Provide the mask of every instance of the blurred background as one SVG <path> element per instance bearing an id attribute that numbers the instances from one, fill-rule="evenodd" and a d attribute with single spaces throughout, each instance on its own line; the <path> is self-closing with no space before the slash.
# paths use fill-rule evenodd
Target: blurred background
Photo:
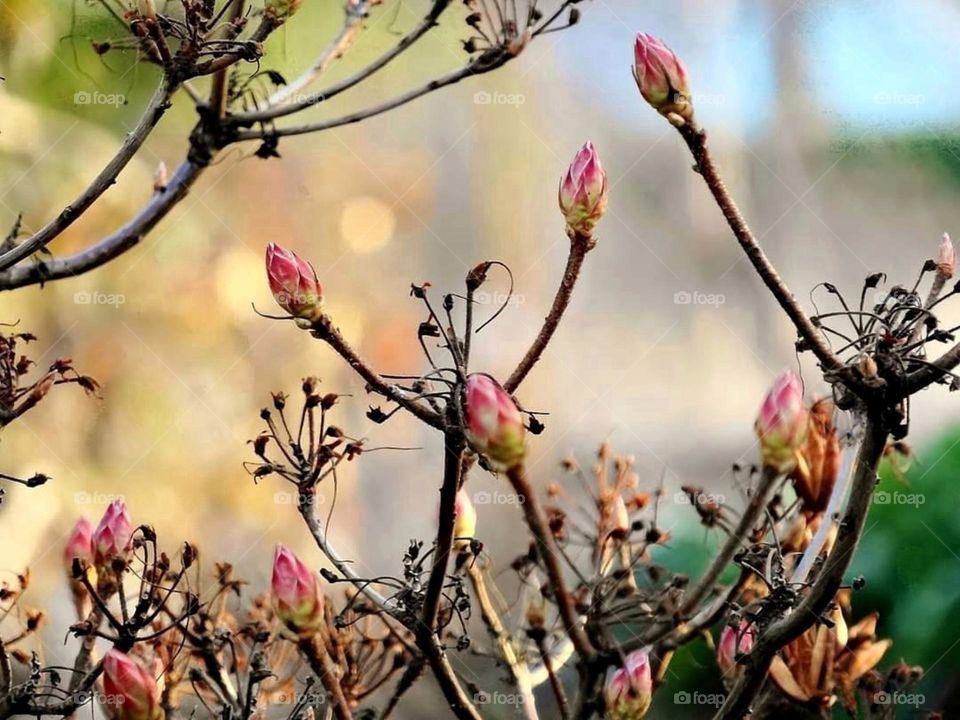
<path id="1" fill-rule="evenodd" d="M 633 35 L 641 29 L 667 39 L 689 68 L 698 116 L 708 129 L 728 183 L 769 255 L 799 297 L 824 280 L 856 298 L 866 274 L 884 270 L 892 283 L 911 283 L 945 231 L 960 233 L 960 94 L 959 7 L 945 0 L 736 0 L 657 2 L 584 1 L 580 25 L 539 39 L 510 65 L 362 123 L 280 142 L 281 160 L 263 161 L 247 145 L 225 151 L 184 202 L 140 245 L 106 267 L 70 280 L 0 294 L 0 321 L 17 321 L 39 337 L 32 354 L 41 366 L 65 355 L 102 384 L 102 400 L 65 387 L 2 435 L 0 470 L 21 476 L 43 471 L 55 479 L 38 490 L 11 489 L 0 511 L 0 570 L 34 569 L 33 600 L 61 591 L 42 649 L 49 659 L 69 655 L 61 640 L 71 616 L 58 567 L 63 538 L 78 514 L 96 520 L 113 497 L 124 496 L 136 522 L 152 522 L 169 549 L 186 539 L 200 543 L 208 560 L 229 559 L 253 584 L 264 587 L 278 540 L 320 562 L 277 480 L 255 485 L 243 468 L 271 391 L 297 392 L 302 377 L 318 375 L 327 391 L 342 393 L 335 422 L 369 445 L 420 449 L 370 453 L 343 472 L 330 537 L 368 575 L 395 572 L 408 539 L 432 536 L 440 460 L 439 439 L 400 414 L 382 427 L 367 421 L 363 386 L 326 348 L 291 326 L 262 319 L 252 310 L 274 311 L 262 269 L 264 245 L 277 241 L 312 259 L 324 284 L 329 312 L 350 341 L 382 372 L 419 372 L 425 365 L 415 337 L 421 306 L 408 296 L 410 283 L 430 281 L 438 293 L 461 290 L 464 273 L 482 259 L 502 259 L 514 272 L 517 293 L 506 312 L 479 336 L 473 368 L 505 377 L 521 356 L 550 304 L 568 246 L 556 204 L 556 182 L 584 140 L 595 142 L 611 181 L 610 204 L 565 323 L 519 395 L 525 406 L 547 412 L 545 433 L 531 442 L 531 473 L 541 486 L 557 478 L 559 461 L 570 453 L 587 463 L 602 440 L 635 458 L 650 489 L 665 477 L 664 523 L 676 537 L 667 562 L 696 571 L 715 544 L 674 495 L 680 484 L 700 485 L 738 501 L 730 464 L 755 461 L 752 424 L 762 392 L 782 366 L 796 366 L 791 329 L 748 266 L 697 176 L 675 131 L 641 102 L 630 74 Z M 121 54 L 95 55 L 90 41 L 110 40 L 116 30 L 95 4 L 62 0 L 0 0 L 0 228 L 5 233 L 22 211 L 27 229 L 39 227 L 80 191 L 111 155 L 153 91 L 156 71 Z M 884 664 L 903 659 L 931 669 L 921 688 L 931 708 L 948 706 L 960 660 L 960 542 L 955 485 L 960 468 L 960 404 L 939 389 L 914 399 L 911 440 L 919 457 L 905 479 L 886 478 L 891 493 L 905 481 L 925 502 L 876 508 L 855 569 L 869 577 L 854 614 L 881 610 L 880 634 L 896 641 Z M 120 225 L 149 198 L 157 162 L 180 163 L 196 113 L 183 95 L 104 200 L 51 247 L 57 256 L 78 250 Z M 442 24 L 397 63 L 310 116 L 333 117 L 390 97 L 463 63 L 463 8 L 456 6 Z M 307 1 L 299 16 L 269 41 L 263 66 L 293 77 L 342 23 L 340 3 Z M 374 10 L 356 46 L 316 87 L 341 79 L 377 56 L 422 17 L 428 0 L 389 0 Z M 480 507 L 480 537 L 502 565 L 514 557 L 521 535 L 515 506 Z M 669 682 L 679 689 L 714 671 L 710 651 L 700 644 L 678 657 Z M 810 397 L 825 391 L 811 365 L 801 364 Z M 487 661 L 475 658 L 476 674 L 500 677 Z M 496 478 L 477 473 L 477 489 L 496 490 Z M 946 323 L 960 323 L 960 305 L 946 308 Z M 493 276 L 490 292 L 506 292 L 507 278 Z"/>

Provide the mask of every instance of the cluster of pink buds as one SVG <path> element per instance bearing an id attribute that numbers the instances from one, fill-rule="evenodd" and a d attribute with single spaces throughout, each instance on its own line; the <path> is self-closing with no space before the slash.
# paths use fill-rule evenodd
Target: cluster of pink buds
<path id="1" fill-rule="evenodd" d="M 591 237 L 596 224 L 603 215 L 607 205 L 608 195 L 608 180 L 592 142 L 587 142 L 576 155 L 559 186 L 559 205 L 570 231 L 580 236 Z"/>
<path id="2" fill-rule="evenodd" d="M 639 720 L 645 716 L 651 704 L 652 698 L 652 678 L 648 652 L 642 648 L 627 655 L 623 666 L 612 673 L 604 686 L 604 696 L 607 712 L 607 717 L 611 720 Z"/>
<path id="3" fill-rule="evenodd" d="M 313 323 L 322 316 L 323 292 L 315 270 L 311 264 L 293 252 L 271 242 L 267 247 L 265 262 L 269 285 L 277 303 L 292 316 Z"/>
<path id="4" fill-rule="evenodd" d="M 125 503 L 121 500 L 117 499 L 110 504 L 96 528 L 93 532 L 91 538 L 94 563 L 98 570 L 108 569 L 115 560 L 119 559 L 128 560 L 132 551 L 131 542 L 133 527 Z"/>
<path id="5" fill-rule="evenodd" d="M 673 51 L 659 39 L 644 33 L 639 33 L 636 38 L 634 49 L 634 63 L 633 72 L 638 87 L 644 99 L 656 110 L 676 124 L 690 121 L 693 117 L 693 110 L 686 69 Z"/>
<path id="6" fill-rule="evenodd" d="M 311 636 L 320 628 L 324 620 L 323 608 L 324 602 L 318 576 L 304 563 L 283 545 L 277 545 L 273 565 L 271 586 L 276 614 L 287 630 L 296 636 L 302 638 Z"/>
<path id="7" fill-rule="evenodd" d="M 525 429 L 522 416 L 513 399 L 493 377 L 482 373 L 475 373 L 466 377 L 464 409 L 466 420 L 467 439 L 474 450 L 485 456 L 493 469 L 506 471 L 520 464 L 525 456 Z"/>
<path id="8" fill-rule="evenodd" d="M 797 464 L 799 451 L 805 438 L 808 422 L 808 414 L 803 403 L 803 388 L 799 377 L 791 370 L 785 370 L 778 375 L 764 400 L 754 427 L 759 439 L 762 459 L 765 466 L 782 473 L 790 472 Z"/>
<path id="9" fill-rule="evenodd" d="M 105 655 L 103 662 L 103 702 L 106 713 L 112 720 L 161 720 L 164 716 L 160 703 L 160 690 L 152 674 L 136 660 L 125 653 L 114 648 Z"/>
<path id="10" fill-rule="evenodd" d="M 469 548 L 472 540 L 475 536 L 477 523 L 477 512 L 465 489 L 461 488 L 457 494 L 455 504 L 454 548 L 458 551 L 463 551 Z"/>
<path id="11" fill-rule="evenodd" d="M 739 656 L 748 654 L 752 649 L 755 637 L 756 627 L 752 624 L 743 619 L 738 627 L 726 625 L 721 633 L 717 649 L 717 661 L 724 678 L 731 679 L 742 673 L 744 667 L 736 661 Z"/>

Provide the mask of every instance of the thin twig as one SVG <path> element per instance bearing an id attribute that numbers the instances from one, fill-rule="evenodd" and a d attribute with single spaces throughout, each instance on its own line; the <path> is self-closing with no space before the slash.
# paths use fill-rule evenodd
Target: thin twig
<path id="1" fill-rule="evenodd" d="M 164 78 L 159 85 L 135 128 L 128 134 L 119 150 L 82 193 L 69 204 L 52 220 L 30 237 L 12 249 L 0 256 L 0 271 L 10 268 L 21 260 L 44 248 L 69 227 L 108 189 L 116 182 L 118 176 L 140 149 L 170 105 L 170 98 L 177 86 Z"/>
<path id="2" fill-rule="evenodd" d="M 836 356 L 800 305 L 758 243 L 723 181 L 708 146 L 706 132 L 691 121 L 680 128 L 680 133 L 688 146 L 696 162 L 695 169 L 703 178 L 732 231 L 758 274 L 795 326 L 800 336 L 817 357 L 825 371 L 838 370 L 844 366 L 843 362 Z"/>
<path id="3" fill-rule="evenodd" d="M 515 392 L 540 358 L 551 339 L 570 302 L 575 284 L 579 276 L 586 254 L 593 245 L 592 239 L 586 236 L 576 235 L 571 238 L 570 249 L 565 270 L 550 310 L 534 342 L 517 367 L 504 384 L 504 388 L 511 393 Z"/>
<path id="4" fill-rule="evenodd" d="M 533 489 L 528 480 L 523 465 L 519 464 L 507 472 L 507 476 L 518 496 L 522 498 L 521 504 L 528 527 L 537 542 L 538 550 L 546 569 L 564 628 L 581 657 L 588 662 L 595 658 L 596 653 L 577 615 L 570 595 L 567 589 L 554 539 Z"/>

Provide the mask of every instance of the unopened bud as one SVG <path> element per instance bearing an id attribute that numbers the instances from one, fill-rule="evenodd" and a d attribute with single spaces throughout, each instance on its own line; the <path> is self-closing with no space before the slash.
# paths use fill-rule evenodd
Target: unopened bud
<path id="1" fill-rule="evenodd" d="M 937 267 L 939 272 L 947 279 L 951 278 L 954 274 L 955 270 L 955 248 L 948 233 L 944 233 L 943 237 L 940 244 L 937 259 Z"/>
<path id="2" fill-rule="evenodd" d="M 470 547 L 471 542 L 476 533 L 477 515 L 475 508 L 465 489 L 461 488 L 457 494 L 455 504 L 454 548 L 458 551 L 463 551 Z"/>
<path id="3" fill-rule="evenodd" d="M 775 380 L 773 385 L 766 395 L 755 424 L 755 429 L 760 442 L 761 452 L 764 465 L 783 473 L 789 472 L 796 466 L 798 451 L 804 440 L 807 424 L 807 413 L 803 403 L 803 388 L 799 378 L 792 370 L 784 370 Z"/>
<path id="4" fill-rule="evenodd" d="M 652 698 L 652 678 L 648 652 L 644 648 L 631 653 L 626 657 L 624 666 L 613 673 L 606 682 L 603 693 L 608 717 L 612 720 L 639 720 L 645 716 L 650 706 Z"/>
<path id="5" fill-rule="evenodd" d="M 561 181 L 559 188 L 559 205 L 569 228 L 580 235 L 591 236 L 597 223 L 603 215 L 607 205 L 608 185 L 608 178 L 600 163 L 599 158 L 592 143 L 588 141 L 579 151 Z"/>
<path id="6" fill-rule="evenodd" d="M 686 69 L 674 52 L 660 40 L 644 33 L 639 33 L 636 38 L 634 49 L 634 63 L 633 72 L 638 87 L 644 99 L 659 112 L 673 122 L 675 116 L 687 122 L 693 119 L 693 110 Z"/>
<path id="7" fill-rule="evenodd" d="M 736 661 L 739 656 L 748 654 L 752 649 L 755 637 L 755 626 L 743 619 L 737 627 L 727 625 L 722 630 L 717 650 L 717 661 L 723 676 L 729 679 L 742 673 L 744 667 Z"/>
<path id="8" fill-rule="evenodd" d="M 267 247 L 265 262 L 270 288 L 278 304 L 285 310 L 295 317 L 311 321 L 319 319 L 322 314 L 323 294 L 316 272 L 311 264 L 294 253 L 271 242 Z"/>
<path id="9" fill-rule="evenodd" d="M 509 470 L 522 462 L 525 452 L 524 434 L 525 430 L 521 413 L 510 396 L 493 377 L 482 373 L 475 373 L 466 377 L 464 411 L 466 418 L 468 440 L 475 451 L 484 455 L 496 470 Z"/>
<path id="10" fill-rule="evenodd" d="M 323 597 L 317 575 L 289 550 L 282 545 L 278 545 L 275 554 L 271 585 L 276 615 L 290 632 L 299 637 L 310 637 L 323 624 Z"/>

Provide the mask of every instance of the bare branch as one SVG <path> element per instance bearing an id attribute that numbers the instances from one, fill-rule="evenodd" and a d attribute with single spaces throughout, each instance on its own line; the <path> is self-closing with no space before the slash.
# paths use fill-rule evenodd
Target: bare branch
<path id="1" fill-rule="evenodd" d="M 84 191 L 60 212 L 57 216 L 29 238 L 0 256 L 0 271 L 4 270 L 45 247 L 69 227 L 111 186 L 116 182 L 118 176 L 139 150 L 170 105 L 170 97 L 177 87 L 165 78 L 155 92 L 136 127 L 129 133 L 117 153 Z"/>

